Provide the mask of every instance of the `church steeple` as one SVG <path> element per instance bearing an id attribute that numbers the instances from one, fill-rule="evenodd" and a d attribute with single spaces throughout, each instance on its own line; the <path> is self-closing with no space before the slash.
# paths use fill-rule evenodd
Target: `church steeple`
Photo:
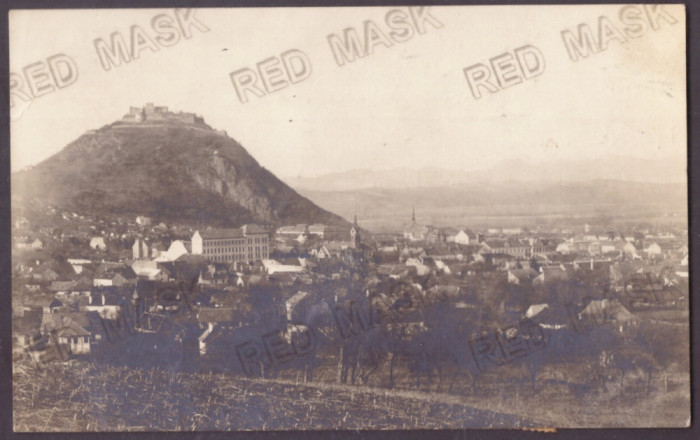
<path id="1" fill-rule="evenodd" d="M 360 230 L 357 221 L 357 215 L 355 214 L 352 228 L 350 230 L 351 240 L 352 246 L 353 248 L 357 248 L 360 242 Z"/>
<path id="2" fill-rule="evenodd" d="M 412 222 L 414 223 L 416 222 L 415 215 L 415 205 L 413 205 L 412 212 Z"/>

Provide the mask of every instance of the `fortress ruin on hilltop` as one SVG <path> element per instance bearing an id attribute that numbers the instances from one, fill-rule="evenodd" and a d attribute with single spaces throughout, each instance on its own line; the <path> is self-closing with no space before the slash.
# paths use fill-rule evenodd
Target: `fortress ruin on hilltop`
<path id="1" fill-rule="evenodd" d="M 193 113 L 178 112 L 176 113 L 169 110 L 167 106 L 156 106 L 152 103 L 148 103 L 142 107 L 130 107 L 129 113 L 123 116 L 122 122 L 138 124 L 138 123 L 155 122 L 164 122 L 173 121 L 191 124 L 204 124 L 204 119 Z"/>

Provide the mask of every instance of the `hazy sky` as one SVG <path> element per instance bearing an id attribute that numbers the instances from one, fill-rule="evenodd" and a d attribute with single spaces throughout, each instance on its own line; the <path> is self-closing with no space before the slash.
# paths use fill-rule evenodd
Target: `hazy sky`
<path id="1" fill-rule="evenodd" d="M 11 158 L 13 171 L 42 161 L 85 132 L 119 120 L 130 108 L 149 102 L 203 115 L 207 123 L 237 139 L 261 164 L 279 176 L 310 176 L 357 168 L 419 167 L 430 166 L 454 169 L 481 169 L 503 159 L 545 160 L 551 158 L 602 157 L 613 154 L 651 158 L 686 155 L 685 78 L 685 19 L 683 6 L 663 6 L 666 13 L 649 24 L 645 9 L 627 10 L 627 32 L 618 5 L 488 7 L 431 7 L 421 33 L 393 34 L 400 42 L 392 40 L 384 17 L 393 7 L 359 8 L 197 9 L 188 29 L 191 38 L 183 38 L 173 10 L 103 10 L 13 11 L 10 16 L 10 70 L 23 79 L 25 94 L 32 76 L 39 95 L 31 100 L 15 96 L 11 124 Z M 463 69 L 526 45 L 537 47 L 546 62 L 542 74 L 494 93 L 483 91 L 480 100 L 473 97 Z M 249 95 L 247 104 L 240 101 L 229 74 L 294 49 L 304 52 L 311 65 L 309 77 L 262 97 Z M 354 28 L 362 43 L 367 25 L 373 53 L 338 67 L 328 40 L 330 33 L 343 37 L 343 29 Z M 566 30 L 575 32 L 581 23 L 589 24 L 593 38 L 608 40 L 606 49 L 572 62 L 560 33 Z M 110 34 L 119 33 L 130 51 L 133 30 L 138 58 L 104 70 L 94 43 L 97 38 L 110 45 Z M 41 62 L 59 54 L 65 54 L 75 65 L 77 79 L 71 76 L 70 65 L 55 58 L 57 73 L 70 83 L 61 88 L 51 85 Z M 408 8 L 389 16 L 412 23 Z M 155 19 L 162 35 L 153 30 L 152 20 L 161 13 L 171 17 Z"/>

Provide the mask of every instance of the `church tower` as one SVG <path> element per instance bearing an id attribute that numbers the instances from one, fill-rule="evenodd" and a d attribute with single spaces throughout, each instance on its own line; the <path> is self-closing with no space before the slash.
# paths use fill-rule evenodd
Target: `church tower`
<path id="1" fill-rule="evenodd" d="M 351 246 L 354 248 L 358 248 L 360 243 L 360 230 L 357 221 L 357 217 L 358 216 L 354 215 L 354 220 L 352 228 L 350 229 L 351 241 Z"/>

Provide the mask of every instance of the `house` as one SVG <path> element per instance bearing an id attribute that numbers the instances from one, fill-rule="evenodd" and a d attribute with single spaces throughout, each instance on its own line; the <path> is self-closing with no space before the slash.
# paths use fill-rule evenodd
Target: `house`
<path id="1" fill-rule="evenodd" d="M 45 313 L 49 313 L 47 314 L 55 313 L 63 309 L 64 305 L 59 299 L 54 299 L 49 303 L 48 307 L 43 307 L 44 314 Z"/>
<path id="2" fill-rule="evenodd" d="M 604 255 L 613 252 L 615 252 L 617 249 L 614 243 L 605 243 L 601 244 L 601 253 Z"/>
<path id="3" fill-rule="evenodd" d="M 458 232 L 454 237 L 454 242 L 458 244 L 462 244 L 467 245 L 473 244 L 477 242 L 477 236 L 474 232 L 469 229 L 463 229 Z"/>
<path id="4" fill-rule="evenodd" d="M 616 245 L 622 252 L 628 256 L 635 257 L 637 256 L 637 249 L 633 243 L 629 241 L 623 241 Z"/>
<path id="5" fill-rule="evenodd" d="M 241 324 L 245 322 L 251 322 L 250 311 L 227 307 L 201 307 L 197 312 L 196 318 L 203 331 L 198 337 L 199 349 L 199 354 L 202 356 L 209 354 L 219 353 L 219 356 L 213 356 L 213 360 L 226 360 L 227 356 L 221 354 L 221 350 L 226 350 L 232 347 L 231 341 L 235 338 L 237 332 L 240 328 Z"/>
<path id="6" fill-rule="evenodd" d="M 150 255 L 152 259 L 153 259 L 157 258 L 163 254 L 167 251 L 167 249 L 163 243 L 158 241 L 159 242 L 152 243 L 150 249 Z"/>
<path id="7" fill-rule="evenodd" d="M 508 270 L 508 283 L 520 285 L 525 284 L 531 283 L 539 275 L 535 270 L 529 269 L 512 269 Z"/>
<path id="8" fill-rule="evenodd" d="M 52 282 L 57 280 L 59 278 L 59 274 L 54 270 L 49 268 L 45 268 L 45 269 L 36 271 L 32 274 L 32 278 L 38 281 Z"/>
<path id="9" fill-rule="evenodd" d="M 591 259 L 589 260 L 577 260 L 573 262 L 573 267 L 577 270 L 595 272 L 602 274 L 609 278 L 613 262 L 609 260 L 597 260 Z"/>
<path id="10" fill-rule="evenodd" d="M 282 264 L 275 260 L 269 259 L 263 259 L 262 262 L 266 272 L 270 275 L 277 273 L 292 273 L 303 272 L 304 268 L 300 265 Z"/>
<path id="11" fill-rule="evenodd" d="M 652 243 L 647 247 L 644 250 L 648 257 L 659 256 L 662 254 L 662 249 L 660 245 L 656 243 Z"/>
<path id="12" fill-rule="evenodd" d="M 394 243 L 395 244 L 385 244 L 378 247 L 378 252 L 385 253 L 391 253 L 398 252 L 399 250 L 398 246 Z"/>
<path id="13" fill-rule="evenodd" d="M 228 265 L 224 263 L 212 263 L 207 266 L 207 271 L 201 271 L 198 279 L 198 283 L 204 285 L 227 285 L 231 275 Z"/>
<path id="14" fill-rule="evenodd" d="M 516 257 L 507 253 L 497 252 L 499 253 L 484 253 L 480 255 L 483 257 L 484 262 L 496 267 L 506 267 L 510 263 L 515 261 Z M 479 260 L 475 258 L 475 261 L 479 261 Z"/>
<path id="15" fill-rule="evenodd" d="M 602 247 L 600 243 L 598 242 L 593 242 L 589 244 L 586 250 L 590 256 L 600 256 L 602 253 Z"/>
<path id="16" fill-rule="evenodd" d="M 166 262 L 169 261 L 174 261 L 178 259 L 182 256 L 192 254 L 192 245 L 190 241 L 178 240 L 174 240 L 171 244 L 167 251 L 162 254 L 155 259 L 158 261 Z"/>
<path id="17" fill-rule="evenodd" d="M 152 221 L 150 217 L 142 216 L 137 216 L 135 221 L 137 222 L 135 223 L 141 226 L 150 226 L 152 222 Z"/>
<path id="18" fill-rule="evenodd" d="M 91 342 L 99 340 L 98 333 L 101 337 L 102 325 L 99 315 L 95 312 L 61 312 L 59 313 L 43 314 L 40 329 L 41 335 L 48 335 L 58 343 L 67 346 L 72 354 L 86 354 L 90 353 Z"/>
<path id="19" fill-rule="evenodd" d="M 93 263 L 89 260 L 85 259 L 67 259 L 68 263 L 71 264 L 71 265 L 73 269 L 76 274 L 81 274 L 86 267 L 87 266 L 89 266 Z"/>
<path id="20" fill-rule="evenodd" d="M 350 255 L 360 255 L 344 252 L 348 249 L 358 250 L 364 252 L 368 250 L 368 246 L 362 242 L 361 231 L 357 221 L 357 216 L 355 216 L 352 226 L 349 229 L 341 228 L 326 229 L 324 233 L 323 244 L 332 256 L 337 256 L 346 257 Z"/>
<path id="21" fill-rule="evenodd" d="M 436 270 L 444 274 L 448 275 L 452 274 L 452 269 L 445 263 L 441 260 L 434 260 L 434 262 Z"/>
<path id="22" fill-rule="evenodd" d="M 410 241 L 424 241 L 432 229 L 428 226 L 416 224 L 415 220 L 404 229 L 403 236 Z"/>
<path id="23" fill-rule="evenodd" d="M 90 354 L 90 341 L 91 333 L 81 326 L 74 324 L 68 324 L 56 330 L 56 335 L 59 344 L 66 344 L 69 348 L 71 354 Z"/>
<path id="24" fill-rule="evenodd" d="M 68 292 L 76 289 L 77 285 L 77 281 L 73 280 L 68 281 L 52 281 L 49 287 L 50 291 L 59 293 L 62 292 Z"/>
<path id="25" fill-rule="evenodd" d="M 560 239 L 548 238 L 531 238 L 527 241 L 531 244 L 531 252 L 533 256 L 540 256 L 547 257 L 553 255 L 557 253 L 556 248 L 564 241 Z"/>
<path id="26" fill-rule="evenodd" d="M 416 267 L 412 266 L 405 266 L 396 265 L 391 268 L 389 275 L 390 278 L 397 280 L 406 278 L 417 273 Z"/>
<path id="27" fill-rule="evenodd" d="M 126 279 L 122 275 L 113 273 L 105 273 L 95 277 L 93 281 L 93 285 L 97 287 L 114 286 L 121 286 L 126 283 Z"/>
<path id="28" fill-rule="evenodd" d="M 153 260 L 137 260 L 133 262 L 131 267 L 137 277 L 148 280 L 155 281 L 165 282 L 169 281 L 171 275 L 168 270 L 166 270 L 162 263 L 157 262 Z"/>
<path id="29" fill-rule="evenodd" d="M 323 239 L 325 232 L 328 228 L 326 225 L 322 224 L 313 224 L 308 226 L 308 233 L 311 235 L 315 235 Z"/>
<path id="30" fill-rule="evenodd" d="M 563 242 L 558 244 L 556 248 L 556 252 L 564 254 L 568 254 L 576 250 L 575 249 L 575 248 L 571 242 Z"/>
<path id="31" fill-rule="evenodd" d="M 34 250 L 39 250 L 43 248 L 43 242 L 39 239 L 38 238 L 36 239 L 29 244 L 30 248 Z"/>
<path id="32" fill-rule="evenodd" d="M 81 298 L 79 309 L 80 311 L 93 312 L 97 312 L 99 316 L 105 319 L 117 319 L 121 308 L 121 298 L 113 292 L 107 291 L 93 291 L 85 298 Z"/>
<path id="33" fill-rule="evenodd" d="M 443 243 L 446 241 L 446 237 L 444 233 L 439 229 L 431 228 L 424 236 L 424 241 L 428 243 L 435 244 Z"/>
<path id="34" fill-rule="evenodd" d="M 409 258 L 423 258 L 427 256 L 425 249 L 421 247 L 405 247 L 401 252 L 399 256 L 400 260 L 404 261 Z"/>
<path id="35" fill-rule="evenodd" d="M 428 274 L 432 271 L 430 267 L 422 263 L 419 259 L 415 258 L 409 258 L 405 261 L 405 265 L 408 266 L 415 267 L 416 273 L 419 276 L 423 276 Z"/>
<path id="36" fill-rule="evenodd" d="M 577 316 L 579 323 L 583 323 L 589 325 L 593 324 L 599 326 L 609 323 L 617 325 L 620 332 L 624 331 L 625 328 L 635 325 L 639 322 L 639 318 L 633 314 L 623 305 L 616 299 L 611 300 L 605 299 L 600 300 L 592 300 Z"/>
<path id="37" fill-rule="evenodd" d="M 94 278 L 93 283 L 94 286 L 114 286 L 119 287 L 125 285 L 135 284 L 137 277 L 132 268 L 120 263 L 117 264 L 103 263 Z"/>
<path id="38" fill-rule="evenodd" d="M 90 242 L 89 244 L 90 248 L 97 250 L 104 250 L 106 249 L 106 245 L 103 237 L 92 237 Z"/>
<path id="39" fill-rule="evenodd" d="M 566 314 L 557 313 L 546 303 L 530 305 L 524 314 L 524 318 L 532 320 L 544 328 L 548 329 L 557 330 L 567 327 L 567 322 Z"/>
<path id="40" fill-rule="evenodd" d="M 317 259 L 330 258 L 331 254 L 328 249 L 324 246 L 320 246 L 320 247 L 312 249 L 309 253 L 311 256 Z"/>
<path id="41" fill-rule="evenodd" d="M 532 254 L 532 247 L 529 242 L 517 239 L 490 239 L 483 240 L 481 244 L 483 253 L 500 254 L 507 254 L 515 257 L 526 258 L 530 258 Z"/>
<path id="42" fill-rule="evenodd" d="M 310 235 L 310 227 L 305 224 L 298 224 L 291 226 L 282 226 L 276 230 L 276 234 L 297 237 L 300 235 Z"/>
<path id="43" fill-rule="evenodd" d="M 29 248 L 30 244 L 29 241 L 29 237 L 25 236 L 13 236 L 13 238 L 14 246 L 18 249 L 25 249 Z"/>
<path id="44" fill-rule="evenodd" d="M 569 276 L 567 270 L 562 264 L 558 266 L 542 266 L 540 269 L 540 275 L 536 277 L 533 281 L 533 285 L 543 285 L 551 283 L 551 282 L 568 280 Z"/>
<path id="45" fill-rule="evenodd" d="M 298 279 L 296 275 L 288 272 L 278 272 L 280 273 L 275 273 L 268 276 L 268 281 L 272 284 L 279 286 L 287 287 L 292 286 L 296 283 Z"/>

